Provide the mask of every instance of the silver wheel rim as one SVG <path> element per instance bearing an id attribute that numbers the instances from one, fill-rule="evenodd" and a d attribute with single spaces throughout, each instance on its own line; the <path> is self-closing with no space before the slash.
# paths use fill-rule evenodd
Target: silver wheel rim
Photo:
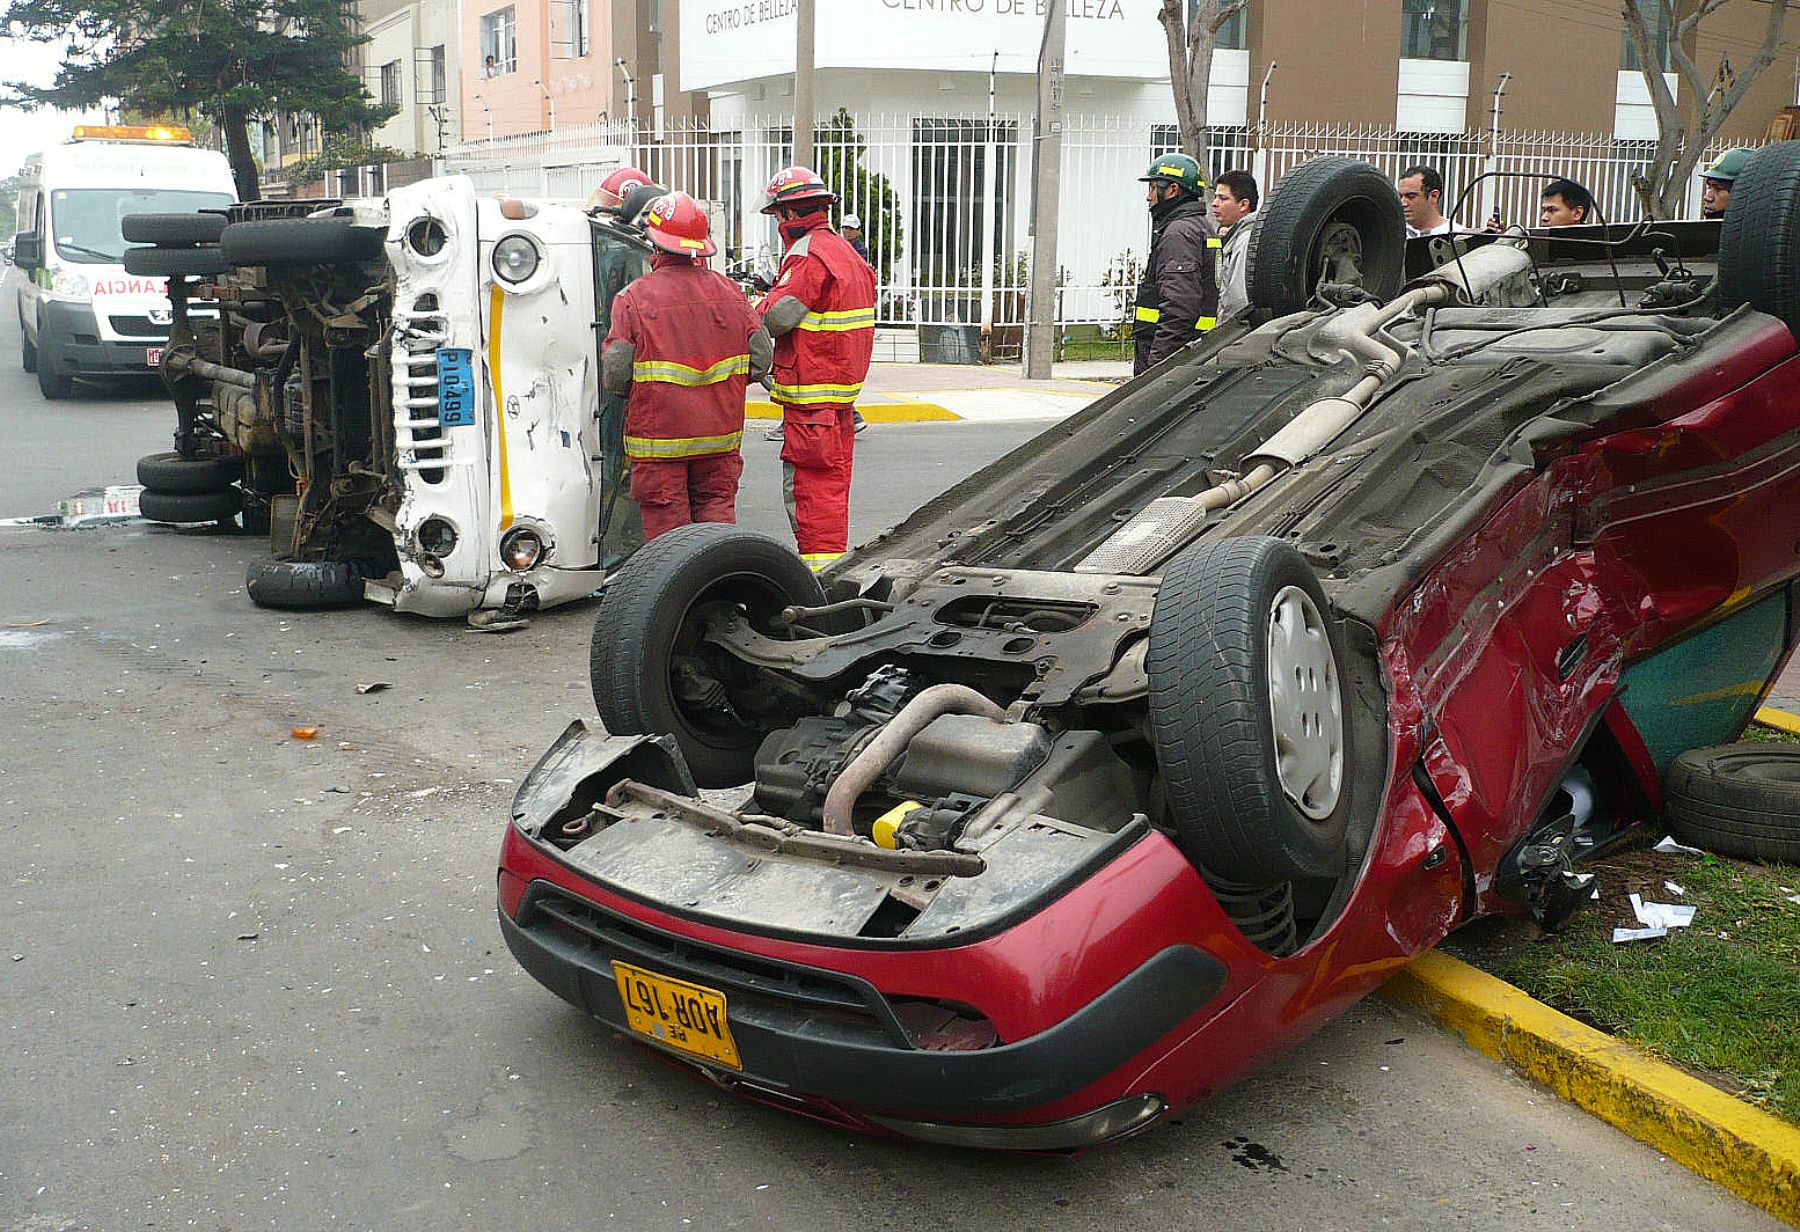
<path id="1" fill-rule="evenodd" d="M 1324 820 L 1334 812 L 1342 791 L 1344 752 L 1341 692 L 1327 626 L 1309 594 L 1299 587 L 1287 586 L 1275 595 L 1269 610 L 1266 659 L 1277 776 L 1284 794 L 1308 819 Z"/>

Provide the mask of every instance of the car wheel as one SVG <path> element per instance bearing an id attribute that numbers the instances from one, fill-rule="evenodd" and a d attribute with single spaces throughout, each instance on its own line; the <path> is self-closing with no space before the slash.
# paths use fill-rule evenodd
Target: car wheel
<path id="1" fill-rule="evenodd" d="M 315 610 L 359 605 L 364 600 L 364 579 L 354 566 L 345 562 L 260 561 L 250 564 L 246 574 L 246 590 L 252 602 L 259 606 L 284 610 Z"/>
<path id="2" fill-rule="evenodd" d="M 1386 301 L 1398 292 L 1402 283 L 1405 258 L 1405 220 L 1393 183 L 1369 162 L 1336 156 L 1310 159 L 1282 177 L 1263 208 L 1247 259 L 1247 298 L 1261 320 L 1307 309 L 1321 282 L 1357 282 L 1373 297 Z"/>
<path id="3" fill-rule="evenodd" d="M 127 243 L 161 245 L 176 247 L 217 244 L 227 221 L 223 214 L 191 212 L 187 213 L 157 213 L 128 215 L 121 220 L 121 236 Z"/>
<path id="4" fill-rule="evenodd" d="M 23 333 L 23 325 L 21 322 L 21 362 L 24 373 L 35 373 L 38 368 L 38 357 L 37 348 L 33 341 Z"/>
<path id="5" fill-rule="evenodd" d="M 228 487 L 223 489 L 199 492 L 165 492 L 146 489 L 139 495 L 139 511 L 141 516 L 152 521 L 174 524 L 189 524 L 222 521 L 232 518 L 241 506 L 241 495 L 235 487 Z"/>
<path id="6" fill-rule="evenodd" d="M 768 536 L 729 525 L 712 523 L 684 526 L 657 537 L 635 553 L 606 588 L 595 623 L 590 656 L 591 687 L 600 718 L 611 734 L 673 734 L 698 785 L 723 788 L 747 782 L 753 775 L 755 750 L 767 730 L 745 714 L 744 700 L 759 700 L 753 680 L 733 672 L 737 660 L 708 648 L 701 640 L 702 623 L 710 613 L 735 608 L 761 629 L 788 604 L 815 605 L 824 602 L 820 584 L 794 550 Z"/>
<path id="7" fill-rule="evenodd" d="M 1200 541 L 1178 553 L 1165 572 L 1153 610 L 1146 663 L 1152 735 L 1172 821 L 1184 850 L 1206 871 L 1241 885 L 1269 885 L 1301 878 L 1335 876 L 1342 871 L 1350 794 L 1346 778 L 1352 754 L 1338 641 L 1319 582 L 1305 560 L 1289 545 L 1270 537 L 1244 537 Z"/>
<path id="8" fill-rule="evenodd" d="M 227 272 L 231 267 L 219 247 L 211 244 L 186 248 L 152 248 L 142 247 L 126 248 L 123 257 L 124 266 L 128 273 L 150 277 L 203 277 Z"/>
<path id="9" fill-rule="evenodd" d="M 205 456 L 187 459 L 174 450 L 144 456 L 138 460 L 136 471 L 138 483 L 147 489 L 165 493 L 208 493 L 225 489 L 244 476 L 244 467 L 241 458 L 228 456 Z"/>
<path id="10" fill-rule="evenodd" d="M 1732 185 L 1730 201 L 1720 230 L 1717 280 L 1722 309 L 1726 312 L 1744 304 L 1782 319 L 1794 331 L 1800 334 L 1800 243 L 1794 238 L 1800 231 L 1800 141 L 1786 141 L 1764 147 L 1754 153 Z"/>
<path id="11" fill-rule="evenodd" d="M 71 376 L 55 373 L 40 355 L 35 371 L 40 392 L 46 400 L 55 401 L 67 399 L 71 396 L 73 389 L 73 380 Z"/>
<path id="12" fill-rule="evenodd" d="M 1718 854 L 1800 864 L 1800 750 L 1784 749 L 1754 742 L 1688 750 L 1677 756 L 1664 778 L 1668 829 L 1679 840 Z"/>
<path id="13" fill-rule="evenodd" d="M 385 234 L 380 228 L 353 225 L 349 218 L 270 219 L 232 224 L 225 228 L 220 241 L 222 251 L 232 264 L 255 266 L 301 266 L 369 260 L 381 255 Z"/>

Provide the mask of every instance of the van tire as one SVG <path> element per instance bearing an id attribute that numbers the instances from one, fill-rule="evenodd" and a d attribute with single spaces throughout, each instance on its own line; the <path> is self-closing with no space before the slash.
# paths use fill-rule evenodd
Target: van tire
<path id="1" fill-rule="evenodd" d="M 205 492 L 164 492 L 146 489 L 139 495 L 140 515 L 150 521 L 173 524 L 193 524 L 226 521 L 235 516 L 241 507 L 241 494 L 234 486 Z"/>
<path id="2" fill-rule="evenodd" d="M 372 260 L 382 253 L 385 233 L 381 228 L 354 225 L 349 218 L 305 218 L 249 221 L 231 224 L 221 233 L 221 251 L 233 265 L 271 267 L 334 264 Z"/>
<path id="3" fill-rule="evenodd" d="M 230 270 L 230 264 L 216 245 L 182 248 L 126 248 L 122 262 L 128 273 L 149 277 L 196 277 L 220 274 Z"/>
<path id="4" fill-rule="evenodd" d="M 23 371 L 27 373 L 35 373 L 38 369 L 39 358 L 36 345 L 25 333 L 21 324 L 21 363 Z"/>
<path id="5" fill-rule="evenodd" d="M 160 245 L 178 248 L 216 244 L 227 222 L 223 214 L 192 212 L 188 213 L 156 213 L 128 215 L 121 221 L 121 236 L 127 243 Z"/>
<path id="6" fill-rule="evenodd" d="M 138 460 L 136 471 L 138 481 L 145 489 L 171 494 L 216 492 L 228 488 L 244 475 L 243 460 L 235 456 L 206 456 L 187 458 L 175 451 L 166 451 L 144 456 Z"/>
<path id="7" fill-rule="evenodd" d="M 360 605 L 364 598 L 364 579 L 352 564 L 338 561 L 269 561 L 253 562 L 246 571 L 246 591 L 253 604 L 279 610 L 316 610 Z"/>

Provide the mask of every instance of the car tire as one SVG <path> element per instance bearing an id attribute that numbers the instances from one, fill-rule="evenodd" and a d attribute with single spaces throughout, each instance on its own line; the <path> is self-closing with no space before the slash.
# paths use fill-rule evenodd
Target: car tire
<path id="1" fill-rule="evenodd" d="M 714 788 L 741 785 L 753 776 L 755 750 L 766 732 L 753 725 L 714 713 L 701 713 L 677 700 L 672 677 L 676 655 L 692 643 L 699 609 L 715 604 L 737 604 L 746 610 L 753 624 L 760 624 L 789 604 L 818 605 L 824 598 L 818 581 L 792 548 L 768 536 L 722 523 L 690 524 L 665 533 L 640 548 L 607 585 L 595 622 L 590 655 L 590 678 L 597 711 L 609 734 L 673 734 L 697 785 Z"/>
<path id="2" fill-rule="evenodd" d="M 73 393 L 73 377 L 56 373 L 40 354 L 34 369 L 41 394 L 47 401 L 58 401 L 68 399 Z"/>
<path id="3" fill-rule="evenodd" d="M 258 606 L 281 610 L 319 610 L 360 605 L 364 598 L 364 579 L 352 564 L 336 561 L 271 561 L 252 562 L 246 573 L 246 591 L 252 602 Z"/>
<path id="4" fill-rule="evenodd" d="M 201 492 L 166 492 L 147 489 L 139 495 L 139 511 L 141 516 L 151 521 L 174 524 L 193 524 L 228 520 L 236 515 L 241 506 L 241 495 L 235 487 Z"/>
<path id="5" fill-rule="evenodd" d="M 234 266 L 302 266 L 363 261 L 380 256 L 386 233 L 379 228 L 354 225 L 349 218 L 272 219 L 237 223 L 226 226 L 220 241 L 221 250 Z"/>
<path id="6" fill-rule="evenodd" d="M 186 213 L 158 213 L 127 215 L 121 221 L 121 236 L 127 243 L 185 247 L 217 244 L 221 233 L 226 225 L 226 217 L 215 213 L 190 212 Z"/>
<path id="7" fill-rule="evenodd" d="M 174 451 L 166 451 L 140 457 L 136 470 L 138 483 L 147 489 L 163 493 L 206 493 L 224 490 L 245 475 L 242 459 L 234 456 L 207 456 L 187 458 Z"/>
<path id="8" fill-rule="evenodd" d="M 1755 743 L 1742 743 L 1687 750 L 1676 757 L 1664 779 L 1668 829 L 1679 841 L 1719 854 L 1800 865 L 1800 750 Z"/>
<path id="9" fill-rule="evenodd" d="M 1263 207 L 1247 259 L 1247 295 L 1258 320 L 1301 311 L 1311 304 L 1324 267 L 1327 246 L 1356 240 L 1362 287 L 1383 302 L 1399 292 L 1404 276 L 1406 234 L 1404 215 L 1392 182 L 1372 164 L 1348 157 L 1332 156 L 1310 159 L 1282 177 Z"/>
<path id="10" fill-rule="evenodd" d="M 1784 141 L 1756 150 L 1733 183 L 1719 238 L 1717 282 L 1722 311 L 1728 312 L 1744 304 L 1777 317 L 1800 335 L 1800 141 Z"/>
<path id="11" fill-rule="evenodd" d="M 37 348 L 33 341 L 25 334 L 21 324 L 21 362 L 23 371 L 29 374 L 37 371 L 39 362 Z"/>
<path id="12" fill-rule="evenodd" d="M 202 277 L 222 274 L 231 268 L 218 246 L 203 245 L 189 248 L 126 248 L 123 257 L 123 264 L 128 273 L 149 277 Z"/>
<path id="13" fill-rule="evenodd" d="M 1146 664 L 1152 735 L 1170 816 L 1182 847 L 1203 871 L 1242 886 L 1264 886 L 1311 877 L 1335 877 L 1343 871 L 1350 800 L 1351 730 L 1339 639 L 1316 575 L 1299 553 L 1282 541 L 1264 536 L 1201 540 L 1178 553 L 1164 573 L 1152 615 Z"/>

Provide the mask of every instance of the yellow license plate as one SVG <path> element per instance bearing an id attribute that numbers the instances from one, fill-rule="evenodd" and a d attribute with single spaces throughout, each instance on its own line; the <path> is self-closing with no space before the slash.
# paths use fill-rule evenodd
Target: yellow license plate
<path id="1" fill-rule="evenodd" d="M 743 1066 L 728 1024 L 726 997 L 719 992 L 616 961 L 612 964 L 629 1026 L 636 1033 L 679 1050 L 738 1070 Z"/>

